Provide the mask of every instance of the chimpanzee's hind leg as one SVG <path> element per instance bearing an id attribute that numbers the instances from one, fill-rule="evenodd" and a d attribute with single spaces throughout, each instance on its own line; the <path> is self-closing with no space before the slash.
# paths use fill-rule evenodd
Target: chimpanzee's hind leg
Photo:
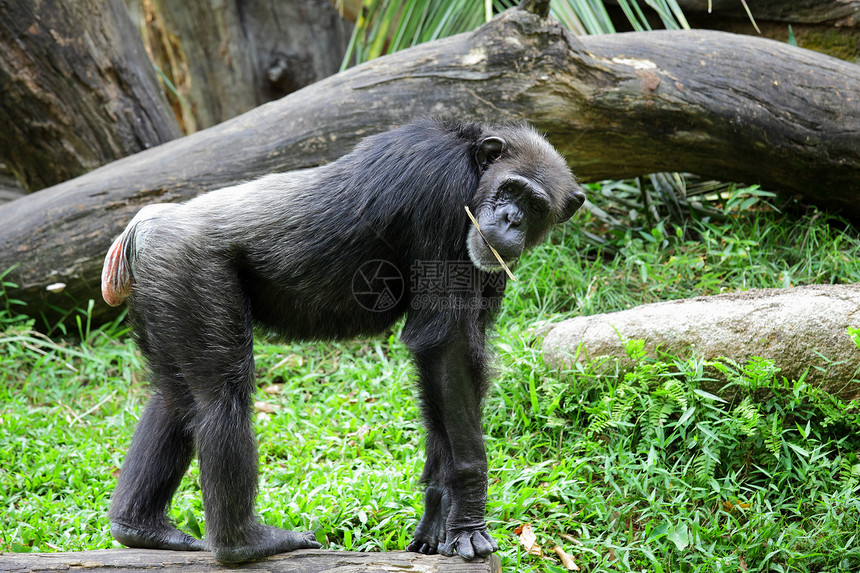
<path id="1" fill-rule="evenodd" d="M 238 278 L 214 265 L 195 276 L 211 276 L 208 282 L 197 285 L 191 279 L 186 283 L 191 287 L 178 298 L 194 311 L 171 332 L 182 368 L 183 378 L 194 398 L 197 410 L 194 424 L 206 521 L 207 544 L 218 561 L 225 563 L 239 563 L 297 549 L 320 547 L 313 532 L 286 530 L 260 523 L 254 508 L 258 484 L 258 455 L 251 415 L 253 394 L 256 390 L 250 303 Z"/>
<path id="2" fill-rule="evenodd" d="M 286 530 L 260 523 L 254 509 L 258 483 L 257 448 L 250 417 L 253 368 L 252 362 L 250 366 L 251 379 L 224 381 L 209 400 L 201 404 L 197 435 L 200 478 L 206 515 L 207 541 L 217 560 L 223 563 L 239 563 L 297 549 L 321 547 L 312 531 L 301 532 Z"/>
<path id="3" fill-rule="evenodd" d="M 194 436 L 188 424 L 192 413 L 186 406 L 170 405 L 160 389 L 153 396 L 137 426 L 131 446 L 126 456 L 113 497 L 109 515 L 111 522 L 111 533 L 116 540 L 129 547 L 178 550 L 205 550 L 204 542 L 176 529 L 167 519 L 167 508 L 194 454 Z"/>

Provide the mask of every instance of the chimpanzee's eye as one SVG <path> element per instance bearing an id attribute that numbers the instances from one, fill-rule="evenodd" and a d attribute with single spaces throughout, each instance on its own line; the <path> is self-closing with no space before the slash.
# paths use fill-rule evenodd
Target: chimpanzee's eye
<path id="1" fill-rule="evenodd" d="M 546 203 L 538 198 L 532 197 L 527 200 L 526 204 L 528 209 L 538 217 L 542 218 L 546 215 L 548 211 L 548 207 Z"/>
<path id="2" fill-rule="evenodd" d="M 519 194 L 516 189 L 509 185 L 504 185 L 499 188 L 497 196 L 497 203 L 508 203 L 513 202 L 517 200 Z"/>

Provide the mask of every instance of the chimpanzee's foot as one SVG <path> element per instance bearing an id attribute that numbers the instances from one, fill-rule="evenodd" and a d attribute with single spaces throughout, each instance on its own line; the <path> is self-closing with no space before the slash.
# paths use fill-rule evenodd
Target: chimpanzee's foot
<path id="1" fill-rule="evenodd" d="M 415 530 L 414 539 L 407 547 L 408 551 L 431 555 L 438 553 L 438 545 L 446 539 L 446 522 L 450 507 L 449 497 L 442 487 L 430 484 L 425 491 L 425 511 Z"/>
<path id="2" fill-rule="evenodd" d="M 224 564 L 234 564 L 253 560 L 298 549 L 317 549 L 321 547 L 312 531 L 296 532 L 265 525 L 258 525 L 250 536 L 253 540 L 252 544 L 240 546 L 225 546 L 212 548 L 215 559 Z"/>
<path id="3" fill-rule="evenodd" d="M 448 556 L 456 554 L 468 561 L 473 559 L 477 556 L 486 556 L 498 550 L 498 544 L 488 532 L 485 526 L 471 530 L 448 531 L 446 539 L 444 543 L 440 543 L 438 549 L 439 553 Z"/>
<path id="4" fill-rule="evenodd" d="M 128 547 L 137 548 L 185 551 L 198 551 L 205 550 L 204 542 L 185 533 L 165 522 L 154 527 L 144 529 L 113 521 L 111 525 L 111 534 L 118 542 Z"/>

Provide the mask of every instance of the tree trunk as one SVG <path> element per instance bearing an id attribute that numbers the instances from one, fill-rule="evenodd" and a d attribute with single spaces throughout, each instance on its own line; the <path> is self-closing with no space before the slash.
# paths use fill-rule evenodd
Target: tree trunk
<path id="1" fill-rule="evenodd" d="M 99 298 L 101 261 L 110 242 L 140 207 L 147 203 L 184 200 L 205 191 L 272 172 L 318 165 L 347 153 L 360 138 L 427 114 L 490 121 L 527 119 L 547 134 L 583 180 L 628 177 L 656 171 L 689 171 L 713 178 L 763 184 L 764 188 L 797 195 L 855 218 L 860 216 L 860 66 L 768 40 L 708 31 L 635 33 L 575 38 L 558 24 L 514 8 L 475 31 L 425 44 L 360 65 L 219 125 L 122 160 L 48 190 L 0 206 L 0 270 L 21 263 L 7 278 L 18 285 L 7 293 L 30 304 L 25 311 L 53 323 L 62 315 L 56 310 L 97 299 L 92 318 L 98 322 L 115 315 Z M 55 282 L 66 285 L 63 293 L 45 290 Z"/>
<path id="2" fill-rule="evenodd" d="M 175 2 L 171 0 L 147 0 L 134 8 L 142 12 L 144 38 L 157 64 L 171 81 L 182 98 L 167 94 L 187 134 L 211 126 L 290 93 L 337 72 L 349 41 L 351 26 L 341 18 L 329 0 L 295 0 L 272 2 L 268 0 Z"/>
<path id="3" fill-rule="evenodd" d="M 81 175 L 101 165 L 176 138 L 182 135 L 155 78 L 155 73 L 121 0 L 39 1 L 11 0 L 0 5 L 0 161 L 8 166 L 26 189 L 37 190 Z"/>
<path id="4" fill-rule="evenodd" d="M 83 552 L 0 554 L 0 571 L 11 573 L 23 573 L 51 571 L 96 571 L 100 573 L 131 573 L 138 572 L 183 573 L 187 572 L 230 573 L 238 570 L 280 573 L 320 573 L 336 571 L 340 573 L 364 573 L 370 571 L 387 571 L 433 573 L 501 573 L 499 556 L 493 555 L 467 562 L 458 557 L 431 556 L 403 551 L 374 553 L 316 550 L 300 550 L 275 556 L 238 566 L 219 565 L 208 552 L 181 552 L 138 549 L 109 549 Z"/>
<path id="5" fill-rule="evenodd" d="M 625 367 L 631 364 L 624 351 L 626 340 L 644 340 L 648 356 L 655 357 L 659 351 L 683 358 L 694 356 L 707 360 L 726 357 L 742 365 L 755 356 L 773 360 L 781 375 L 795 381 L 806 375 L 806 382 L 848 400 L 860 398 L 860 350 L 846 332 L 849 327 L 860 328 L 860 284 L 847 285 L 815 285 L 791 288 L 754 290 L 642 305 L 626 311 L 572 318 L 553 325 L 546 331 L 543 343 L 544 356 L 548 363 L 564 368 L 579 360 L 600 363 L 600 357 L 609 358 L 608 369 L 614 369 L 616 357 Z M 732 389 L 722 390 L 727 380 L 714 369 L 708 369 L 714 381 L 704 389 L 731 399 Z"/>
<path id="6" fill-rule="evenodd" d="M 0 203 L 11 201 L 21 197 L 27 193 L 21 186 L 18 180 L 8 167 L 4 163 L 0 163 Z"/>

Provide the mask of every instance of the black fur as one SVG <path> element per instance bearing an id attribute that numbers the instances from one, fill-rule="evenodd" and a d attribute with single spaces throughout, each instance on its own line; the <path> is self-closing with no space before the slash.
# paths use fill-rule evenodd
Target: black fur
<path id="1" fill-rule="evenodd" d="M 488 380 L 485 338 L 506 287 L 506 276 L 463 211 L 466 205 L 474 212 L 487 238 L 509 263 L 542 238 L 552 224 L 567 219 L 585 199 L 560 156 L 528 126 L 495 126 L 428 119 L 363 140 L 352 153 L 329 165 L 306 171 L 271 175 L 249 183 L 213 192 L 184 204 L 144 208 L 107 254 L 103 276 L 104 299 L 116 305 L 131 291 L 130 313 L 139 345 L 146 358 L 156 392 L 140 422 L 120 476 L 110 512 L 113 536 L 128 546 L 200 550 L 204 544 L 169 525 L 165 512 L 195 450 L 199 458 L 209 546 L 221 562 L 239 562 L 297 548 L 320 547 L 311 532 L 297 533 L 261 525 L 253 511 L 257 485 L 257 452 L 249 413 L 255 388 L 252 346 L 255 323 L 286 339 L 337 339 L 382 333 L 406 313 L 402 337 L 414 355 L 427 430 L 426 508 L 409 549 L 426 553 L 461 554 L 466 560 L 498 549 L 485 524 L 487 469 L 479 411 Z M 369 288 L 395 286 L 379 304 L 369 306 L 356 295 L 356 285 Z M 458 275 L 458 285 L 428 281 L 422 270 L 431 267 Z"/>

